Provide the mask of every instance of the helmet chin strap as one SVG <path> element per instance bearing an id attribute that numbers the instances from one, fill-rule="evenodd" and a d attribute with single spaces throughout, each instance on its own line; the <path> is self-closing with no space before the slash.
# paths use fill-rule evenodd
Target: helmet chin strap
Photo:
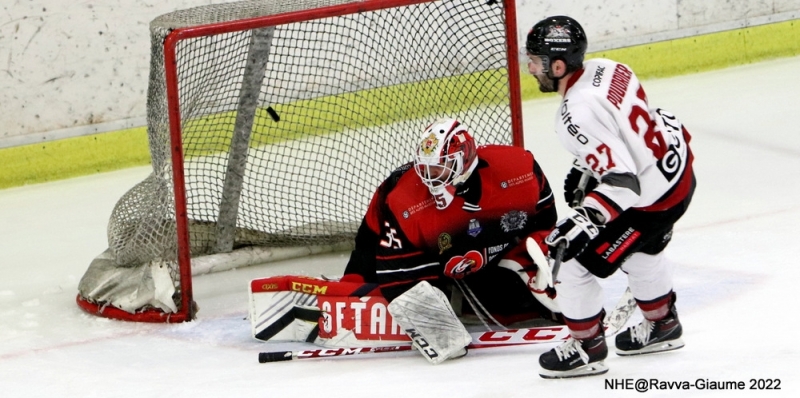
<path id="1" fill-rule="evenodd" d="M 548 70 L 545 74 L 545 77 L 550 80 L 552 86 L 550 87 L 543 86 L 541 83 L 539 84 L 541 92 L 558 92 L 559 83 L 562 77 L 556 77 L 552 74 L 552 70 Z"/>

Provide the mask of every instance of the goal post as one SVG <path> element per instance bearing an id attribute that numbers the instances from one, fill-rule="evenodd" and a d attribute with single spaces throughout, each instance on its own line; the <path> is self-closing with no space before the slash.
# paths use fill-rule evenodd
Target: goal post
<path id="1" fill-rule="evenodd" d="M 519 81 L 519 63 L 514 0 L 303 0 L 291 1 L 253 0 L 191 8 L 160 16 L 151 22 L 151 63 L 147 110 L 153 174 L 126 193 L 116 205 L 108 225 L 109 249 L 92 261 L 79 286 L 78 305 L 91 314 L 125 320 L 152 322 L 183 322 L 194 318 L 192 275 L 315 253 L 352 248 L 354 237 L 375 188 L 393 170 L 411 160 L 416 136 L 438 116 L 456 117 L 466 124 L 478 142 L 523 146 Z"/>

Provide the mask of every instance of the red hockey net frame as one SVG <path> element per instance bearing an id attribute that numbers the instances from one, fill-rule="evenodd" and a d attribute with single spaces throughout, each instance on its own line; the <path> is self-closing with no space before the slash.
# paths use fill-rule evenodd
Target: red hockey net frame
<path id="1" fill-rule="evenodd" d="M 177 260 L 180 277 L 180 298 L 182 304 L 175 313 L 166 313 L 157 309 L 146 309 L 133 314 L 115 307 L 85 300 L 79 294 L 77 304 L 87 312 L 100 316 L 114 319 L 139 322 L 170 323 L 189 321 L 195 318 L 193 298 L 189 220 L 187 209 L 187 196 L 184 163 L 184 150 L 182 132 L 181 107 L 179 95 L 178 43 L 189 39 L 327 18 L 432 2 L 430 0 L 367 0 L 365 1 L 227 22 L 176 28 L 169 33 L 163 43 L 164 65 L 166 77 L 166 91 L 169 126 L 173 186 L 177 240 Z M 488 1 L 488 3 L 503 3 L 506 21 L 505 27 L 508 88 L 512 145 L 523 146 L 519 59 L 515 5 L 513 0 Z"/>

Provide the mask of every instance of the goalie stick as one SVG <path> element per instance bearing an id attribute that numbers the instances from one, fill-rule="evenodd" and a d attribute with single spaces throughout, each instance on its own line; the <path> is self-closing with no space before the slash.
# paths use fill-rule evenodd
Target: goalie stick
<path id="1" fill-rule="evenodd" d="M 606 336 L 615 335 L 618 330 L 624 326 L 637 307 L 635 300 L 629 287 L 627 287 L 615 306 L 614 310 L 607 314 L 603 323 L 606 330 Z M 546 280 L 549 287 L 555 287 L 555 275 L 551 273 L 547 259 L 537 242 L 531 238 L 526 239 L 526 249 L 531 257 L 537 265 L 541 264 L 537 273 L 537 278 L 542 277 L 547 278 Z"/>
<path id="2" fill-rule="evenodd" d="M 563 325 L 492 331 L 471 332 L 472 341 L 466 348 L 471 349 L 505 347 L 509 346 L 548 343 L 563 341 L 569 337 L 569 329 Z M 298 359 L 327 358 L 365 354 L 373 354 L 408 351 L 412 350 L 413 346 L 409 342 L 395 345 L 368 347 L 344 347 L 289 351 L 259 352 L 258 357 L 259 363 L 286 361 Z M 616 334 L 627 321 L 636 307 L 635 302 L 629 288 L 622 296 L 615 307 L 606 317 L 604 321 L 607 337 Z"/>

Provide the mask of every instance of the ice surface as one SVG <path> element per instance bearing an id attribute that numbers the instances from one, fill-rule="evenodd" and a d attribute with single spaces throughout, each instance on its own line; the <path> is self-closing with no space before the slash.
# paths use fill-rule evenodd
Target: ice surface
<path id="1" fill-rule="evenodd" d="M 800 100 L 800 56 L 694 75 L 644 82 L 649 101 L 677 114 L 692 132 L 698 186 L 693 205 L 679 223 L 666 255 L 675 266 L 675 286 L 687 347 L 671 353 L 623 358 L 611 353 L 606 363 L 611 369 L 606 375 L 570 380 L 543 380 L 538 375 L 538 356 L 553 345 L 474 350 L 465 358 L 433 367 L 415 352 L 258 364 L 257 353 L 275 348 L 251 339 L 246 313 L 246 285 L 250 279 L 278 274 L 339 275 L 347 261 L 347 254 L 330 254 L 195 277 L 194 288 L 200 311 L 195 322 L 173 325 L 134 324 L 108 320 L 85 314 L 75 305 L 76 285 L 92 259 L 106 248 L 105 227 L 116 200 L 149 173 L 146 167 L 0 191 L 0 397 L 297 397 L 501 397 L 620 396 L 634 392 L 607 389 L 605 381 L 642 378 L 666 381 L 742 381 L 749 388 L 751 379 L 781 379 L 781 391 L 737 391 L 715 395 L 797 395 L 800 354 L 797 343 L 797 296 L 793 293 L 800 279 L 800 183 L 800 134 L 796 123 Z M 526 141 L 559 193 L 570 159 L 557 142 L 553 129 L 557 98 L 524 103 Z M 604 282 L 609 307 L 625 287 L 625 276 L 616 274 Z M 647 396 L 690 396 L 710 392 L 692 391 L 650 391 Z"/>

